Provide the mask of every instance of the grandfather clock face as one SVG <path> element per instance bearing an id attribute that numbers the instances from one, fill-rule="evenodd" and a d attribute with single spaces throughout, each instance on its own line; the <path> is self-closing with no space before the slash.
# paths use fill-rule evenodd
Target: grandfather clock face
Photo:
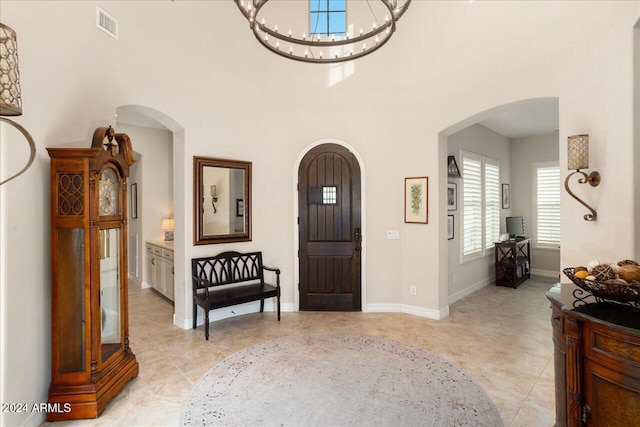
<path id="1" fill-rule="evenodd" d="M 102 216 L 111 216 L 119 214 L 119 183 L 118 176 L 115 170 L 111 168 L 107 168 L 102 174 L 99 181 L 99 214 Z"/>

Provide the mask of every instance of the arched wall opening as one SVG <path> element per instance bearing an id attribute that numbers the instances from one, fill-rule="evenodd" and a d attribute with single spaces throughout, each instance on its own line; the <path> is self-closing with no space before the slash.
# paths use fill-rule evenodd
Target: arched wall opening
<path id="1" fill-rule="evenodd" d="M 116 126 L 135 133 L 139 129 L 146 129 L 145 140 L 153 139 L 159 135 L 168 147 L 167 160 L 172 172 L 162 175 L 162 185 L 167 187 L 171 206 L 160 212 L 155 212 L 150 225 L 142 215 L 143 205 L 148 206 L 153 203 L 153 195 L 145 192 L 143 187 L 137 189 L 138 219 L 130 219 L 128 241 L 136 246 L 135 254 L 130 256 L 130 262 L 137 262 L 137 274 L 135 282 L 139 286 L 148 287 L 145 283 L 145 240 L 163 235 L 160 225 L 161 217 L 167 215 L 174 218 L 174 262 L 175 266 L 174 295 L 174 324 L 184 329 L 188 328 L 187 321 L 190 317 L 187 290 L 181 278 L 185 276 L 186 254 L 185 243 L 187 239 L 185 210 L 186 206 L 185 177 L 185 131 L 183 126 L 174 119 L 162 112 L 147 106 L 135 105 L 123 105 L 116 109 Z M 136 138 L 130 134 L 137 161 L 132 170 L 134 174 L 140 175 L 140 169 L 145 167 L 145 157 L 153 159 L 154 151 L 153 142 L 146 141 L 144 145 L 136 145 Z M 146 169 L 157 168 L 156 164 L 150 162 L 146 165 Z M 156 173 L 163 174 L 161 167 Z M 129 273 L 135 273 L 130 266 Z M 132 228 L 135 232 L 132 238 Z M 136 220 L 140 224 L 133 224 Z"/>
<path id="2" fill-rule="evenodd" d="M 533 228 L 532 177 L 534 165 L 538 164 L 559 162 L 558 124 L 558 97 L 546 97 L 521 100 L 494 107 L 469 117 L 450 126 L 439 133 L 439 158 L 443 165 L 440 169 L 441 177 L 439 189 L 440 194 L 447 194 L 450 182 L 457 189 L 455 210 L 445 202 L 440 205 L 439 242 L 444 245 L 439 252 L 439 306 L 445 307 L 467 296 L 494 281 L 494 259 L 492 249 L 482 250 L 482 257 L 472 260 L 464 259 L 462 255 L 462 178 L 452 178 L 447 175 L 447 157 L 453 154 L 462 173 L 461 151 L 473 152 L 500 161 L 500 184 L 509 184 L 511 204 L 500 207 L 500 230 L 504 233 L 506 216 L 524 216 L 529 232 Z M 538 266 L 543 266 L 532 272 L 541 276 L 559 277 L 560 249 L 538 252 Z M 448 233 L 448 222 L 453 219 L 453 239 Z M 514 194 L 514 190 L 522 194 Z"/>

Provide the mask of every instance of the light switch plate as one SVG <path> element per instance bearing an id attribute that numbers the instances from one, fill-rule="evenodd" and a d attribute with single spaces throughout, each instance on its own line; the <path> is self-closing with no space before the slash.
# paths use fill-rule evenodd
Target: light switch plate
<path id="1" fill-rule="evenodd" d="M 387 230 L 386 233 L 386 239 L 391 240 L 398 240 L 399 238 L 399 230 Z"/>

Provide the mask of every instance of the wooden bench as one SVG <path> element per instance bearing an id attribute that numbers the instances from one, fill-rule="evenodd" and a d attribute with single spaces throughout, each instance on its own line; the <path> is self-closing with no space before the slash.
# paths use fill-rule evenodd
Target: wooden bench
<path id="1" fill-rule="evenodd" d="M 209 340 L 209 310 L 260 300 L 260 312 L 264 311 L 264 298 L 276 297 L 277 301 L 277 311 L 278 321 L 280 321 L 280 269 L 264 266 L 262 262 L 262 252 L 245 253 L 233 252 L 225 252 L 215 256 L 192 259 L 193 315 L 193 329 L 196 329 L 197 317 L 197 306 L 203 307 L 205 316 L 205 338 Z M 275 272 L 276 278 L 276 286 L 264 282 L 264 270 Z"/>

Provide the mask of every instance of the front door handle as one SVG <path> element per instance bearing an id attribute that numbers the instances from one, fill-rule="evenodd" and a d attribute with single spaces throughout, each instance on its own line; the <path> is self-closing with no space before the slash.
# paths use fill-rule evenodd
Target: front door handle
<path id="1" fill-rule="evenodd" d="M 354 231 L 354 239 L 355 245 L 354 249 L 356 252 L 360 250 L 361 234 L 361 229 L 359 228 L 355 228 Z"/>

